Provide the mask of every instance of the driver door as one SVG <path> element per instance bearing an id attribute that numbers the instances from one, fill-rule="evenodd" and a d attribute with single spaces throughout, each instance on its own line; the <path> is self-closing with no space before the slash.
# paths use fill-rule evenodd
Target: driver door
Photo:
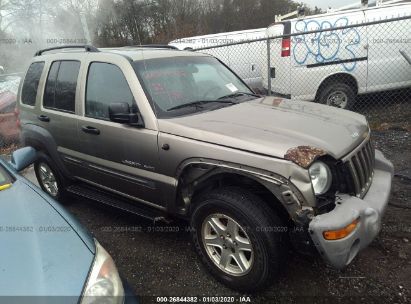
<path id="1" fill-rule="evenodd" d="M 78 120 L 77 129 L 78 139 L 77 154 L 73 160 L 77 167 L 76 176 L 83 181 L 121 195 L 158 205 L 163 205 L 157 191 L 158 185 L 155 179 L 158 162 L 158 152 L 157 141 L 158 131 L 144 128 L 139 128 L 109 121 L 108 108 L 111 103 L 127 102 L 131 108 L 138 110 L 136 100 L 129 85 L 129 81 L 118 64 L 114 62 L 95 62 L 91 61 L 88 66 L 86 78 L 86 85 L 83 103 L 83 114 Z"/>

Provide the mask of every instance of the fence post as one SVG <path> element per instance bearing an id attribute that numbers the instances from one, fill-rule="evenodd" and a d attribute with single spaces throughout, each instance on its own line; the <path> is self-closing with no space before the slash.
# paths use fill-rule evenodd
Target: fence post
<path id="1" fill-rule="evenodd" d="M 270 96 L 271 96 L 271 70 L 270 66 L 271 60 L 271 55 L 270 40 L 271 42 L 270 38 L 267 38 L 267 95 Z"/>

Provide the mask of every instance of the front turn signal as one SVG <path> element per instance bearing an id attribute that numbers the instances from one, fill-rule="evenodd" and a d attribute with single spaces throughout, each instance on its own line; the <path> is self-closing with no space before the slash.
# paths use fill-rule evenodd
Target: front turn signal
<path id="1" fill-rule="evenodd" d="M 337 240 L 342 239 L 346 237 L 352 233 L 352 232 L 357 226 L 359 222 L 359 219 L 357 219 L 345 227 L 341 229 L 337 230 L 324 231 L 323 234 L 324 239 L 329 240 Z"/>

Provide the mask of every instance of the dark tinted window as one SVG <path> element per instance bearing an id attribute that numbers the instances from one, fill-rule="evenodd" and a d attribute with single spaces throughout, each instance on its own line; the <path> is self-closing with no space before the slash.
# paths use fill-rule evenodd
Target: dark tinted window
<path id="1" fill-rule="evenodd" d="M 44 62 L 36 62 L 31 64 L 27 72 L 24 82 L 22 90 L 22 95 L 21 99 L 23 104 L 34 106 L 36 101 L 37 92 L 39 83 L 44 66 Z"/>
<path id="2" fill-rule="evenodd" d="M 47 80 L 46 85 L 45 91 L 43 99 L 43 106 L 47 108 L 54 108 L 55 94 L 56 81 L 60 63 L 59 61 L 52 63 Z"/>
<path id="3" fill-rule="evenodd" d="M 118 103 L 122 102 L 128 103 L 130 107 L 134 107 L 134 99 L 127 82 L 121 70 L 115 65 L 104 63 L 92 63 L 89 69 L 87 82 L 86 103 L 86 116 L 95 118 L 109 120 L 108 107 L 111 103 Z"/>
<path id="4" fill-rule="evenodd" d="M 47 80 L 43 104 L 44 104 L 44 107 L 69 112 L 74 113 L 75 109 L 75 99 L 77 82 L 80 66 L 80 62 L 74 61 L 59 61 L 52 64 Z"/>

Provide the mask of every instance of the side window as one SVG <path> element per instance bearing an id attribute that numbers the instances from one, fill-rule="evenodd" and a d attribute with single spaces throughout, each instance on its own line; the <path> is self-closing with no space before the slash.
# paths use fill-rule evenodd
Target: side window
<path id="1" fill-rule="evenodd" d="M 55 94 L 56 81 L 60 63 L 58 60 L 57 62 L 53 62 L 49 71 L 44 94 L 43 99 L 43 106 L 46 108 L 54 108 Z"/>
<path id="2" fill-rule="evenodd" d="M 23 84 L 22 91 L 22 95 L 21 97 L 22 103 L 28 105 L 33 106 L 35 105 L 38 88 L 39 83 L 44 66 L 44 62 L 35 62 L 30 65 L 30 66 L 28 70 Z"/>
<path id="3" fill-rule="evenodd" d="M 47 80 L 43 102 L 44 107 L 47 108 L 71 113 L 75 113 L 75 99 L 77 82 L 80 66 L 80 62 L 76 61 L 55 61 L 51 66 Z"/>
<path id="4" fill-rule="evenodd" d="M 87 117 L 108 120 L 109 118 L 108 108 L 111 103 L 129 103 L 130 108 L 134 107 L 134 99 L 125 77 L 119 67 L 112 64 L 96 62 L 90 65 L 88 73 L 87 81 L 85 113 Z"/>

